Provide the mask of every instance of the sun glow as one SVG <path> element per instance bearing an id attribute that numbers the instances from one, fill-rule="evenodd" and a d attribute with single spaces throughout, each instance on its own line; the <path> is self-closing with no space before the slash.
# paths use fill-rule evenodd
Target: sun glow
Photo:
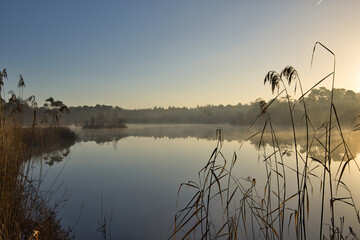
<path id="1" fill-rule="evenodd" d="M 360 92 L 360 63 L 359 66 L 357 69 L 358 69 L 356 74 L 353 80 L 352 81 L 354 88 L 353 90 L 356 92 Z"/>

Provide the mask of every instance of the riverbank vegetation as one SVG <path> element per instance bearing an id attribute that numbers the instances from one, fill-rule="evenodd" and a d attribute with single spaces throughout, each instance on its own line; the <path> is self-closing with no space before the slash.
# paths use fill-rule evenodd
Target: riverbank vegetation
<path id="1" fill-rule="evenodd" d="M 4 81 L 8 76 L 5 68 L 0 73 L 0 186 L 0 239 L 73 239 L 70 234 L 71 230 L 66 230 L 61 226 L 60 221 L 57 216 L 57 209 L 62 202 L 61 201 L 53 206 L 50 205 L 48 195 L 41 191 L 41 179 L 33 177 L 33 169 L 34 163 L 31 159 L 34 154 L 39 154 L 46 149 L 50 151 L 59 146 L 49 146 L 53 143 L 60 144 L 58 139 L 66 139 L 68 145 L 73 141 L 76 135 L 72 135 L 69 131 L 62 128 L 45 128 L 45 123 L 39 123 L 37 120 L 37 111 L 35 97 L 23 98 L 25 83 L 22 75 L 20 74 L 18 88 L 19 92 L 17 96 L 14 91 L 10 91 L 11 97 L 8 102 L 4 98 L 5 94 L 4 85 Z M 25 127 L 23 110 L 25 106 L 31 108 L 33 118 L 30 126 Z"/>
<path id="2" fill-rule="evenodd" d="M 220 128 L 216 133 L 218 142 L 207 163 L 198 173 L 199 179 L 189 181 L 181 185 L 178 192 L 178 198 L 190 193 L 189 201 L 176 213 L 173 231 L 169 239 L 240 239 L 245 238 L 258 239 L 359 239 L 354 230 L 359 228 L 360 219 L 359 210 L 345 176 L 352 165 L 358 175 L 359 167 L 344 135 L 341 122 L 351 122 L 354 114 L 359 114 L 359 109 L 342 119 L 339 113 L 342 109 L 336 103 L 339 91 L 334 89 L 335 75 L 335 55 L 321 43 L 315 43 L 313 57 L 319 47 L 325 49 L 334 59 L 334 70 L 318 82 L 308 91 L 303 91 L 297 71 L 292 67 L 287 67 L 280 73 L 271 70 L 265 77 L 264 84 L 269 84 L 276 97 L 268 102 L 258 100 L 259 113 L 251 122 L 249 130 L 258 123 L 262 124 L 261 130 L 246 137 L 245 141 L 250 140 L 257 142 L 259 171 L 263 171 L 265 181 L 247 175 L 239 176 L 234 174 L 236 168 L 241 168 L 241 161 L 235 151 L 232 159 L 226 159 L 222 152 L 223 137 Z M 280 101 L 287 113 L 286 119 L 291 127 L 292 145 L 285 148 L 279 142 L 274 122 L 276 109 L 270 106 Z M 311 108 L 313 101 L 324 104 L 317 114 L 327 117 L 324 121 L 319 123 L 311 117 L 310 112 L 318 108 Z M 321 87 L 318 91 L 314 87 L 325 81 L 330 81 L 332 87 L 329 92 Z M 345 212 L 351 212 L 354 220 L 349 226 L 344 217 Z M 294 100 L 290 96 L 297 86 L 301 96 Z M 356 94 L 343 91 L 342 98 L 356 98 Z M 305 140 L 299 146 L 299 139 L 304 138 L 298 134 L 305 130 Z M 270 145 L 264 141 L 265 133 L 272 140 Z M 334 162 L 335 151 L 341 156 L 339 162 Z M 353 131 L 359 130 L 359 125 L 355 123 Z M 316 192 L 320 193 L 316 199 L 312 197 Z M 317 154 L 312 154 L 315 149 Z"/>

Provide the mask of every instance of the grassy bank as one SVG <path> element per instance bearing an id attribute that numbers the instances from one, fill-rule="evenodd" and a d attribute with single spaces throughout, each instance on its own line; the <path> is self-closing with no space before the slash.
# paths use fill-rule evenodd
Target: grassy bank
<path id="1" fill-rule="evenodd" d="M 1 190 L 0 201 L 0 239 L 30 239 L 37 236 L 41 239 L 71 239 L 70 232 L 63 229 L 56 215 L 56 206 L 50 208 L 49 199 L 44 198 L 40 191 L 41 182 L 36 179 L 31 177 L 32 165 L 30 158 L 34 153 L 38 154 L 45 151 L 52 151 L 58 147 L 58 139 L 62 138 L 66 135 L 65 141 L 70 145 L 69 132 L 63 129 L 38 129 L 14 127 L 9 127 L 3 123 L 0 135 L 0 173 L 0 186 Z"/>
<path id="2" fill-rule="evenodd" d="M 7 239 L 11 240 L 18 239 L 73 239 L 70 234 L 70 230 L 63 229 L 57 216 L 57 204 L 50 206 L 49 200 L 41 191 L 41 179 L 37 179 L 32 176 L 33 163 L 32 156 L 48 151 L 52 151 L 64 145 L 72 145 L 75 141 L 75 136 L 70 130 L 63 128 L 44 128 L 37 126 L 35 102 L 33 96 L 25 100 L 23 98 L 12 93 L 12 98 L 7 102 L 3 100 L 2 89 L 4 84 L 3 80 L 8 77 L 5 68 L 0 73 L 0 184 L 0 239 Z M 33 122 L 33 126 L 29 128 L 23 126 L 23 120 L 22 109 L 30 102 L 34 107 Z M 25 85 L 22 76 L 21 74 L 18 87 L 21 90 Z"/>
<path id="3" fill-rule="evenodd" d="M 22 134 L 22 140 L 26 145 L 28 149 L 30 156 L 37 156 L 45 153 L 49 153 L 66 148 L 68 148 L 75 144 L 77 137 L 75 133 L 66 127 L 51 127 L 39 128 L 35 129 L 30 127 L 31 128 L 24 128 L 21 130 Z"/>

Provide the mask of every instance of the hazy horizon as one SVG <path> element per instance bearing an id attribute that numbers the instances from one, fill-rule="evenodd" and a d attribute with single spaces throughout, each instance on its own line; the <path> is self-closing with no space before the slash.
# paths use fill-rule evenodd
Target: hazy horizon
<path id="1" fill-rule="evenodd" d="M 210 106 L 216 107 L 219 106 L 226 106 L 230 105 L 231 106 L 235 106 L 239 104 L 245 105 L 249 105 L 256 102 L 257 99 L 261 99 L 260 95 L 259 97 L 255 97 L 254 99 L 250 100 L 247 102 L 240 102 L 232 104 L 231 103 L 223 104 L 225 103 L 211 104 L 210 103 L 201 105 L 199 104 L 194 103 L 194 105 L 188 106 L 181 105 L 175 106 L 168 105 L 167 107 L 166 105 L 160 106 L 155 106 L 141 107 L 127 108 L 120 105 L 108 104 L 104 104 L 96 103 L 92 105 L 87 104 L 83 105 L 70 105 L 67 107 L 75 107 L 73 108 L 80 107 L 86 107 L 84 106 L 91 107 L 96 107 L 97 105 L 110 106 L 114 108 L 117 107 L 128 110 L 137 110 L 148 109 L 161 108 L 165 109 L 174 108 L 185 108 L 192 109 Z M 360 92 L 354 91 L 357 95 Z M 334 88 L 337 89 L 343 89 L 345 88 Z M 353 91 L 354 90 L 348 89 L 344 90 L 349 90 Z"/>
<path id="2" fill-rule="evenodd" d="M 307 1 L 278 1 L 245 2 L 215 1 L 200 2 L 188 1 L 110 1 L 105 2 L 87 1 L 36 2 L 20 1 L 3 3 L 0 20 L 3 24 L 0 40 L 0 68 L 7 68 L 9 78 L 5 80 L 5 90 L 16 90 L 19 73 L 23 75 L 26 85 L 24 96 L 35 95 L 40 106 L 50 96 L 63 101 L 67 106 L 102 105 L 118 106 L 128 109 L 140 109 L 156 107 L 192 107 L 208 105 L 234 105 L 254 101 L 258 96 L 267 100 L 272 97 L 270 88 L 263 85 L 264 76 L 271 70 L 281 71 L 286 65 L 292 65 L 298 70 L 305 89 L 307 89 L 332 70 L 333 57 L 323 50 L 317 52 L 313 66 L 310 72 L 311 53 L 315 42 L 320 41 L 336 54 L 336 87 L 360 92 L 360 16 L 357 12 L 360 6 L 360 1 L 311 0 Z M 324 86 L 330 87 L 328 81 Z"/>
<path id="3" fill-rule="evenodd" d="M 360 128 L 360 0 L 261 0 L 257 1 L 183 0 L 79 0 L 73 1 L 18 0 L 2 2 L 0 18 L 0 163 L 0 233 L 7 239 L 21 238 L 62 239 L 164 239 L 174 238 L 212 239 L 238 238 L 268 239 L 344 238 L 360 236 L 359 190 Z"/>

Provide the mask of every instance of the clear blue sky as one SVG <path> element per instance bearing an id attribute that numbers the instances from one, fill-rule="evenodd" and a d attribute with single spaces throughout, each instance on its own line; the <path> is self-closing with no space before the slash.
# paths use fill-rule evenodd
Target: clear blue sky
<path id="1" fill-rule="evenodd" d="M 26 85 L 24 96 L 35 95 L 40 105 L 50 96 L 63 101 L 69 106 L 102 104 L 132 108 L 141 108 L 157 106 L 192 106 L 210 104 L 233 104 L 250 102 L 261 96 L 268 100 L 271 96 L 270 88 L 263 85 L 264 76 L 270 70 L 280 71 L 288 64 L 297 68 L 306 88 L 320 76 L 331 69 L 331 56 L 320 52 L 314 66 L 314 70 L 310 73 L 310 63 L 313 44 L 320 40 L 337 54 L 337 86 L 360 92 L 360 0 L 325 0 L 318 4 L 318 0 L 297 1 L 293 0 L 239 1 L 200 0 L 154 1 L 147 0 L 109 1 L 72 0 L 52 1 L 25 0 L 21 1 L 5 1 L 1 2 L 0 27 L 0 68 L 7 68 L 9 79 L 4 81 L 6 90 L 16 89 L 19 74 L 23 74 Z"/>

